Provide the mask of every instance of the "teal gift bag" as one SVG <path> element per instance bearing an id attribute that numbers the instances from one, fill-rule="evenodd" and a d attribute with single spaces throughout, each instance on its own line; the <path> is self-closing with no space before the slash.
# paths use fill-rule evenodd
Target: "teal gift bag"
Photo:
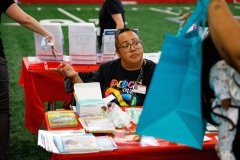
<path id="1" fill-rule="evenodd" d="M 184 144 L 197 149 L 202 149 L 202 145 L 205 131 L 206 124 L 202 116 L 201 111 L 201 68 L 202 60 L 201 51 L 202 39 L 198 29 L 200 22 L 206 23 L 208 0 L 204 1 L 198 1 L 195 9 L 191 15 L 187 20 L 186 24 L 179 31 L 177 36 L 169 34 L 166 35 L 162 49 L 162 53 L 159 62 L 156 67 L 143 105 L 143 109 L 137 126 L 136 133 L 140 135 L 152 136 L 154 137 L 163 139 L 178 143 Z M 196 24 L 197 30 L 188 31 L 192 24 Z"/>

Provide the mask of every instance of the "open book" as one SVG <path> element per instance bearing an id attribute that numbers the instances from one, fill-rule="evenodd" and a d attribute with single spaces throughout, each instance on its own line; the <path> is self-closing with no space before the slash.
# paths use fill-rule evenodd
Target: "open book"
<path id="1" fill-rule="evenodd" d="M 97 133 L 114 133 L 115 131 L 115 127 L 113 121 L 108 118 L 96 117 L 87 117 L 85 118 L 79 118 L 79 120 L 86 132 Z"/>

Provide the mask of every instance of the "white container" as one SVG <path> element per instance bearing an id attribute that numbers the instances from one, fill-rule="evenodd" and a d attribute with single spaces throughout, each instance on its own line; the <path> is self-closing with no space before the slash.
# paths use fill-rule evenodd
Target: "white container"
<path id="1" fill-rule="evenodd" d="M 86 58 L 86 56 L 89 56 L 91 58 L 91 62 L 90 64 L 96 64 L 96 31 L 94 23 L 73 23 L 68 25 L 69 50 L 70 62 L 72 64 L 88 64 L 87 62 L 88 61 L 84 62 L 83 63 L 84 59 L 74 59 L 76 58 L 75 56 L 87 55 L 82 57 Z M 94 55 L 94 59 L 92 58 Z M 95 63 L 92 62 L 93 61 L 95 61 Z"/>
<path id="2" fill-rule="evenodd" d="M 64 48 L 64 39 L 60 23 L 41 23 L 46 29 L 54 35 L 55 41 L 55 46 L 58 52 L 56 52 L 56 54 L 58 58 L 53 57 L 52 48 L 50 47 L 45 50 L 43 48 L 42 50 L 41 43 L 43 36 L 37 33 L 33 32 L 34 34 L 35 49 L 36 55 L 37 57 L 41 57 L 42 61 L 59 61 L 63 61 L 63 55 L 65 55 Z M 46 59 L 47 60 L 44 60 L 45 58 L 42 57 L 46 57 Z"/>

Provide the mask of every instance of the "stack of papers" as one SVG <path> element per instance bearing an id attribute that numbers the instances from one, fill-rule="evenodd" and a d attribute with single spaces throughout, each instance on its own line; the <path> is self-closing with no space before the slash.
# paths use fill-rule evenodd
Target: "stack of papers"
<path id="1" fill-rule="evenodd" d="M 206 133 L 217 133 L 218 132 L 218 128 L 215 126 L 209 123 L 208 123 L 206 127 Z"/>
<path id="2" fill-rule="evenodd" d="M 118 148 L 114 141 L 113 141 L 111 137 L 107 136 L 103 136 L 97 137 L 90 133 L 86 133 L 85 134 L 83 130 L 75 131 L 51 131 L 39 130 L 38 135 L 38 145 L 43 148 L 50 152 L 55 153 L 63 154 L 80 153 L 87 153 L 103 151 L 109 150 L 113 150 Z"/>
<path id="3" fill-rule="evenodd" d="M 86 118 L 79 118 L 79 120 L 86 132 L 97 133 L 114 133 L 115 131 L 115 127 L 113 121 L 108 118 L 98 117 L 88 117 Z"/>
<path id="4" fill-rule="evenodd" d="M 64 39 L 62 31 L 61 24 L 59 23 L 42 23 L 43 26 L 50 32 L 54 35 L 55 41 L 54 43 L 56 48 L 58 52 L 54 53 L 56 54 L 56 56 L 55 58 L 52 52 L 52 48 L 50 47 L 45 50 L 41 47 L 41 43 L 43 38 L 44 38 L 43 36 L 34 32 L 34 36 L 35 46 L 36 55 L 40 61 L 63 61 L 65 55 L 64 48 Z"/>
<path id="5" fill-rule="evenodd" d="M 73 64 L 96 64 L 96 31 L 94 23 L 73 23 L 68 25 L 68 31 L 69 45 L 69 49 L 70 63 Z"/>
<path id="6" fill-rule="evenodd" d="M 116 48 L 115 47 L 115 37 L 116 29 L 105 29 L 103 35 L 102 40 L 103 38 L 102 47 L 103 59 L 103 63 L 106 62 L 107 62 L 114 59 L 116 53 L 115 52 Z"/>

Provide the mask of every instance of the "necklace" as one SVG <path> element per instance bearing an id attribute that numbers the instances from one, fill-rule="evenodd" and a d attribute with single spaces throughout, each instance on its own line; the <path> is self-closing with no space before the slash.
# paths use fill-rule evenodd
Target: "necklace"
<path id="1" fill-rule="evenodd" d="M 142 68 L 141 66 L 140 72 L 138 76 L 137 80 L 135 84 L 140 84 L 141 86 L 143 79 L 143 70 L 146 63 L 146 61 L 147 60 L 143 59 Z M 135 94 L 134 92 L 131 92 L 131 98 L 128 105 L 131 106 L 133 98 Z"/>
<path id="2" fill-rule="evenodd" d="M 142 67 L 141 67 L 139 75 L 137 79 L 136 84 L 142 84 L 143 78 L 143 70 L 146 63 L 145 64 L 145 60 L 143 60 Z"/>

